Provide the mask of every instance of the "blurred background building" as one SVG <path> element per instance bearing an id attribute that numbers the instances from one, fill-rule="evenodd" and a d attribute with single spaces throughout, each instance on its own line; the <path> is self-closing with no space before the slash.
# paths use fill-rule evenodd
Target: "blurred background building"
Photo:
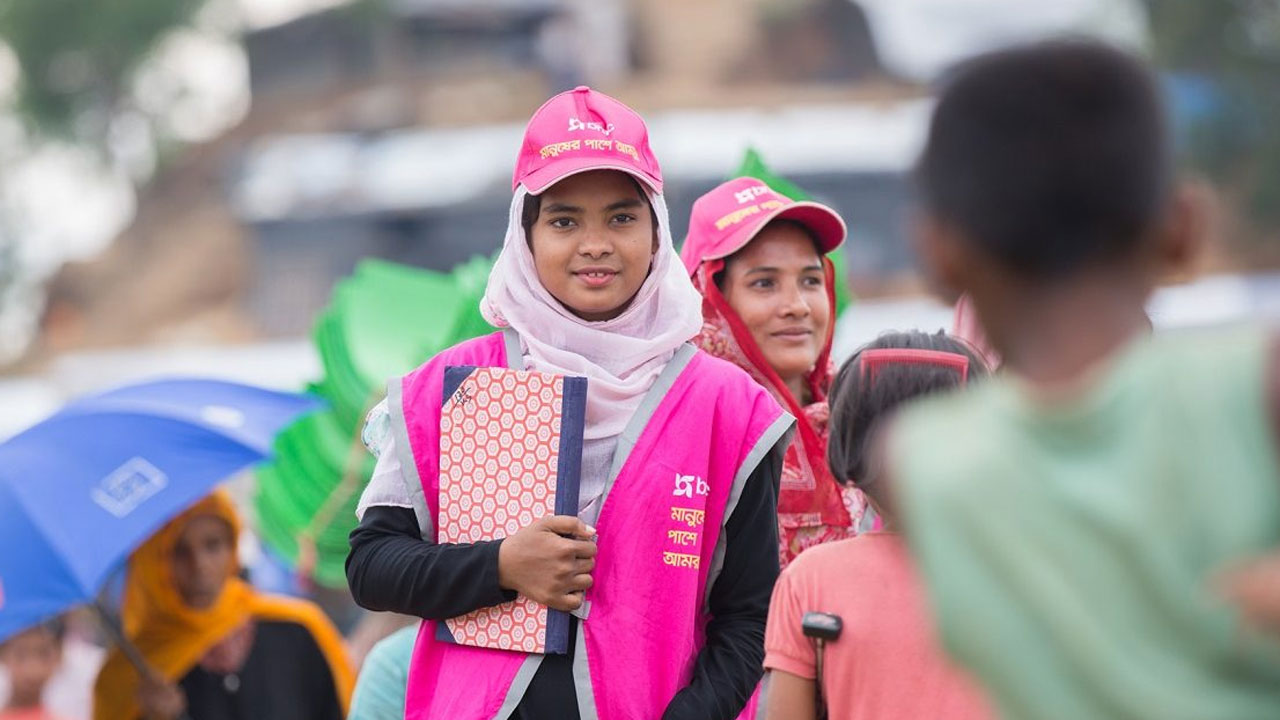
<path id="1" fill-rule="evenodd" d="M 1209 268 L 1226 275 L 1160 299 L 1171 324 L 1228 318 L 1277 306 L 1280 291 L 1268 277 L 1232 274 L 1274 266 L 1280 247 L 1280 142 L 1272 131 L 1280 109 L 1280 3 L 1251 0 L 1064 0 L 1052 3 L 992 0 L 116 0 L 46 0 L 9 4 L 0 27 L 0 408 L 0 438 L 40 416 L 68 395 L 135 376 L 160 372 L 213 372 L 294 389 L 315 376 L 317 363 L 306 337 L 335 284 L 367 256 L 439 270 L 498 248 L 505 227 L 512 165 L 524 120 L 552 93 L 586 83 L 621 98 L 645 115 L 666 174 L 675 237 L 682 238 L 692 200 L 735 170 L 746 148 L 755 147 L 773 168 L 842 212 L 851 229 L 846 279 L 860 300 L 844 324 L 865 334 L 896 325 L 945 322 L 945 311 L 923 299 L 906 238 L 912 200 L 906 174 L 923 140 L 931 84 L 956 59 L 1003 43 L 1065 33 L 1098 35 L 1150 56 L 1163 73 L 1186 166 L 1212 179 L 1222 206 Z M 405 307 L 403 317 L 430 323 L 432 308 Z"/>

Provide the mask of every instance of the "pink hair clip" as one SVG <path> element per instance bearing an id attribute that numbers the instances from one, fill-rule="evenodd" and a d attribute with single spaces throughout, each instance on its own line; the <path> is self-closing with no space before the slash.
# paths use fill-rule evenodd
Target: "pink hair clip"
<path id="1" fill-rule="evenodd" d="M 930 365 L 943 367 L 956 371 L 960 376 L 962 385 L 968 382 L 969 358 L 958 353 L 931 350 L 890 348 L 865 350 L 861 355 L 860 363 L 869 380 L 873 382 L 882 368 L 893 365 Z"/>

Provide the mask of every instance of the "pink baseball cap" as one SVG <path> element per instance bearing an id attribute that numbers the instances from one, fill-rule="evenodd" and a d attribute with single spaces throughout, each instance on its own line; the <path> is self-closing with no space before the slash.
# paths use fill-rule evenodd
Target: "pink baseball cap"
<path id="1" fill-rule="evenodd" d="M 682 260 L 691 276 L 703 261 L 725 258 L 739 251 L 770 222 L 776 219 L 786 219 L 800 223 L 811 231 L 822 254 L 829 253 L 843 242 L 847 234 L 846 224 L 835 211 L 822 204 L 806 201 L 795 201 L 774 191 L 758 178 L 740 177 L 723 183 L 699 198 L 693 205 L 688 234 L 681 252 Z"/>
<path id="2" fill-rule="evenodd" d="M 513 190 L 522 183 L 531 194 L 539 194 L 565 177 L 588 170 L 611 169 L 628 172 L 657 192 L 661 192 L 663 183 L 660 167 L 650 147 L 647 127 L 639 115 L 618 100 L 583 85 L 550 98 L 534 113 L 527 126 L 513 177 Z"/>

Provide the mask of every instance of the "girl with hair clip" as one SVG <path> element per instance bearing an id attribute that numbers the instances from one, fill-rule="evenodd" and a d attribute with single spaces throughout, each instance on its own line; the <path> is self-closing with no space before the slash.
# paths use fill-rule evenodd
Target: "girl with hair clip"
<path id="1" fill-rule="evenodd" d="M 409 671 L 406 716 L 415 720 L 688 718 L 729 720 L 742 712 L 762 673 L 764 621 L 777 572 L 776 487 L 793 419 L 741 370 L 688 344 L 701 326 L 698 296 L 672 247 L 659 169 L 642 119 L 616 99 L 582 87 L 553 97 L 530 120 L 517 161 L 507 235 L 482 302 L 483 314 L 502 331 L 447 349 L 407 376 L 390 381 L 387 402 L 371 414 L 366 436 L 379 453 L 377 467 L 359 507 L 360 525 L 352 534 L 347 570 L 353 596 L 366 607 L 423 617 Z M 443 369 L 461 365 L 523 369 L 587 378 L 586 416 L 577 515 L 543 517 L 504 539 L 470 545 L 438 542 L 439 438 Z M 518 595 L 572 615 L 568 654 L 528 654 L 437 641 L 436 622 L 512 600 Z"/>
<path id="2" fill-rule="evenodd" d="M 831 390 L 831 433 L 827 450 L 831 473 L 842 482 L 861 489 L 884 522 L 884 529 L 808 550 L 786 569 L 775 587 L 766 636 L 765 667 L 771 671 L 766 716 L 772 720 L 814 720 L 824 700 L 831 718 L 869 720 L 897 718 L 932 718 L 940 720 L 977 720 L 992 717 L 976 688 L 947 662 L 932 630 L 932 623 L 903 538 L 899 534 L 892 487 L 887 486 L 876 452 L 878 431 L 897 407 L 918 397 L 951 391 L 988 374 L 982 359 L 965 343 L 946 334 L 888 333 L 859 350 L 839 371 Z M 827 643 L 822 659 L 802 630 L 802 617 L 811 611 L 839 616 L 843 627 L 836 640 Z M 819 688 L 816 669 L 824 666 Z"/>

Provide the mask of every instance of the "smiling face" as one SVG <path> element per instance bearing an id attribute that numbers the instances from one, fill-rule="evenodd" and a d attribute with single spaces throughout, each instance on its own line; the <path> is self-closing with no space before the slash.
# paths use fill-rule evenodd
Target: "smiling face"
<path id="1" fill-rule="evenodd" d="M 234 541 L 231 527 L 222 518 L 206 515 L 198 515 L 190 520 L 183 529 L 174 547 L 171 562 L 172 580 L 185 604 L 196 609 L 206 609 L 214 604 L 227 580 L 231 577 L 234 567 Z"/>
<path id="2" fill-rule="evenodd" d="M 753 240 L 727 260 L 721 287 L 726 301 L 747 327 L 765 359 L 783 381 L 796 393 L 803 384 L 803 378 L 813 367 L 822 351 L 831 319 L 831 311 L 823 264 L 813 241 L 803 228 L 792 222 L 773 222 L 760 231 Z M 804 398 L 798 393 L 796 399 L 803 402 Z"/>
<path id="3" fill-rule="evenodd" d="M 590 322 L 614 319 L 627 308 L 647 277 L 659 241 L 652 211 L 634 179 L 619 171 L 601 170 L 581 173 L 562 180 L 529 202 L 538 202 L 538 214 L 528 222 L 529 243 L 539 279 L 552 296 L 577 316 Z"/>

